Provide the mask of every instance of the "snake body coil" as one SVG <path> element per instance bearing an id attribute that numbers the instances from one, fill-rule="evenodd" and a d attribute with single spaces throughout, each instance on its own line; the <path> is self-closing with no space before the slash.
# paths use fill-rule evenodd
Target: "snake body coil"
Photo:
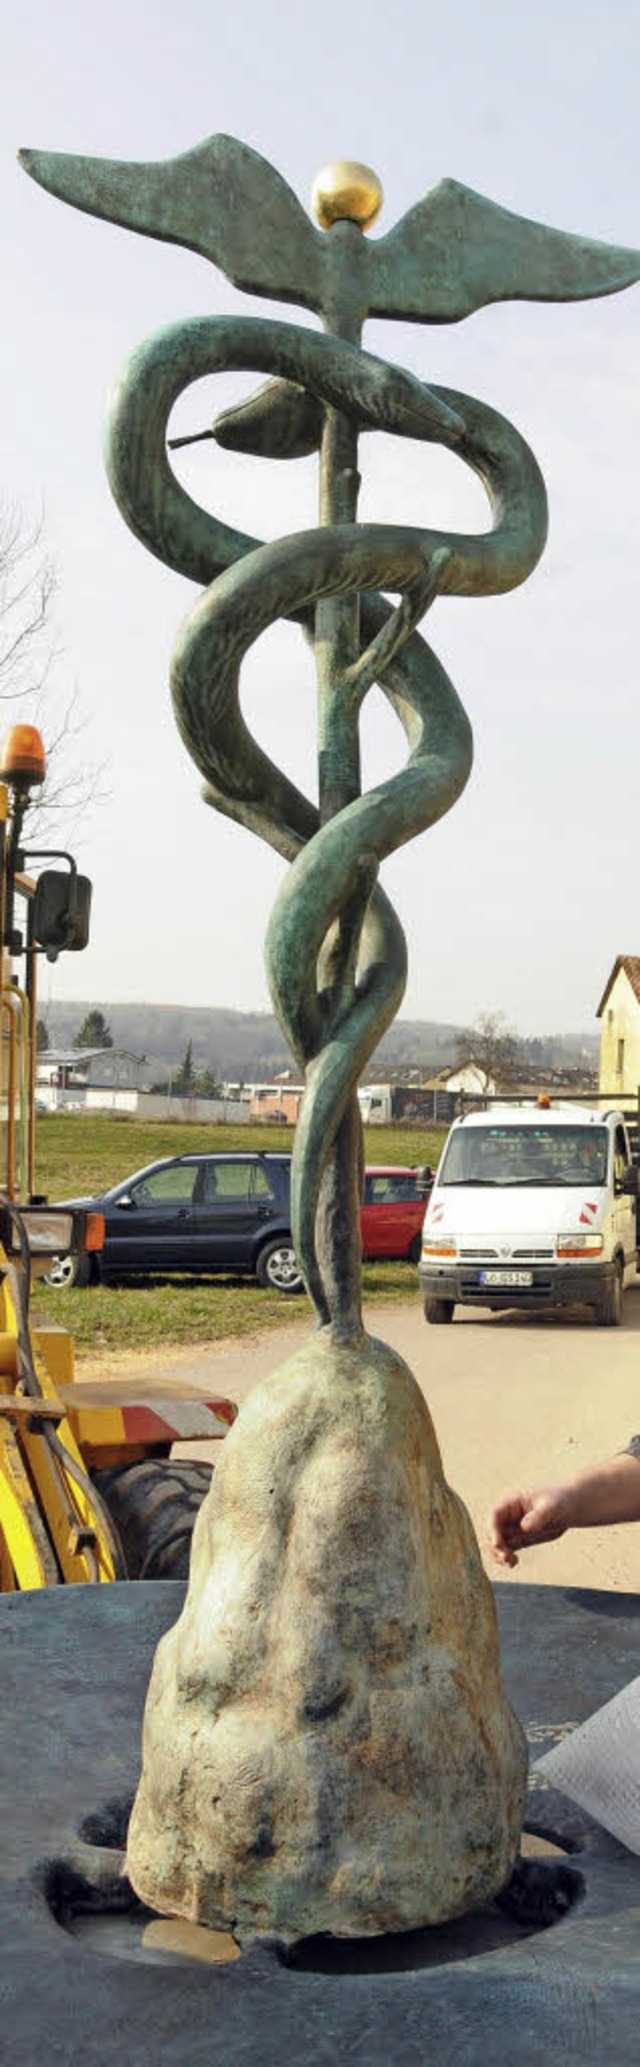
<path id="1" fill-rule="evenodd" d="M 172 691 L 179 732 L 205 780 L 205 799 L 261 836 L 291 863 L 272 914 L 267 941 L 267 964 L 274 1007 L 306 1078 L 292 1170 L 292 1229 L 296 1250 L 321 1322 L 331 1321 L 331 1302 L 316 1251 L 316 1214 L 323 1169 L 362 1069 L 400 1004 L 407 974 L 403 931 L 375 876 L 381 860 L 449 811 L 468 779 L 472 750 L 470 726 L 452 683 L 415 626 L 436 594 L 478 596 L 506 591 L 526 579 L 543 550 L 546 533 L 546 491 L 534 457 L 515 429 L 492 409 L 452 390 L 423 388 L 413 377 L 336 338 L 288 324 L 249 318 L 211 318 L 182 323 L 157 334 L 133 354 L 116 389 L 107 435 L 107 467 L 116 502 L 132 531 L 168 566 L 205 586 L 179 635 L 172 666 Z M 250 368 L 276 375 L 368 428 L 445 443 L 479 474 L 488 493 L 494 522 L 488 534 L 459 534 L 387 524 L 328 525 L 265 544 L 230 528 L 198 506 L 178 483 L 166 455 L 167 424 L 177 395 L 207 373 Z M 377 680 L 404 727 L 409 753 L 404 770 L 352 802 L 320 828 L 318 811 L 269 759 L 250 734 L 239 707 L 239 678 L 243 657 L 260 633 L 279 617 L 294 618 L 312 633 L 315 605 L 327 596 L 359 594 L 363 651 L 342 692 L 351 699 L 354 723 L 366 690 Z M 329 943 L 346 912 L 356 913 L 353 956 L 338 985 L 325 982 Z M 395 610 L 378 591 L 391 590 L 401 598 Z"/>

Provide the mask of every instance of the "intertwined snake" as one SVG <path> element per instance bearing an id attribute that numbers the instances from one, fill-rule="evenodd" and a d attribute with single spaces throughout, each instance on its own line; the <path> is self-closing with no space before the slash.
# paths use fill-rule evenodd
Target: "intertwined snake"
<path id="1" fill-rule="evenodd" d="M 357 1179 L 362 1144 L 354 1085 L 403 996 L 406 957 L 402 930 L 376 878 L 380 860 L 449 810 L 467 780 L 471 756 L 470 728 L 452 684 L 415 627 L 437 594 L 485 595 L 507 590 L 526 578 L 542 551 L 546 529 L 546 493 L 534 458 L 512 426 L 485 405 L 447 390 L 432 389 L 359 349 L 363 323 L 370 316 L 430 324 L 456 323 L 491 303 L 507 300 L 568 301 L 617 292 L 640 278 L 640 253 L 535 223 L 448 177 L 426 192 L 381 238 L 366 239 L 383 197 L 376 173 L 349 160 L 323 169 L 314 186 L 315 226 L 280 173 L 249 145 L 217 133 L 170 160 L 141 162 L 26 150 L 19 155 L 29 175 L 68 204 L 133 232 L 199 253 L 241 291 L 304 307 L 322 320 L 326 334 L 267 319 L 202 319 L 165 330 L 134 353 L 115 396 L 106 457 L 116 501 L 134 533 L 165 563 L 205 590 L 184 626 L 174 655 L 172 685 L 178 728 L 204 778 L 206 800 L 265 839 L 292 863 L 268 927 L 267 962 L 275 1009 L 306 1079 L 293 1159 L 292 1225 L 296 1249 L 320 1320 L 348 1340 L 360 1329 Z M 263 545 L 207 514 L 180 488 L 167 459 L 166 431 L 173 402 L 191 382 L 218 369 L 260 369 L 277 377 L 216 427 L 220 443 L 284 458 L 321 447 L 321 528 Z M 356 522 L 358 427 L 442 441 L 481 475 L 493 510 L 493 528 L 484 537 Z M 280 616 L 296 618 L 314 639 L 319 683 L 319 810 L 300 793 L 256 746 L 239 712 L 238 681 L 243 655 L 262 630 Z M 409 752 L 403 772 L 360 796 L 357 720 L 363 696 L 377 680 L 405 729 Z M 378 592 L 399 594 L 395 610 Z"/>
<path id="2" fill-rule="evenodd" d="M 180 734 L 204 779 L 206 800 L 262 837 L 291 863 L 273 911 L 267 938 L 267 967 L 274 1008 L 305 1077 L 292 1169 L 292 1230 L 296 1251 L 321 1323 L 331 1320 L 331 1297 L 316 1251 L 316 1214 L 322 1173 L 350 1098 L 373 1049 L 397 1010 L 406 980 L 405 939 L 397 917 L 376 879 L 380 861 L 451 809 L 470 772 L 472 745 L 469 722 L 450 680 L 415 626 L 437 594 L 476 596 L 507 591 L 527 578 L 545 545 L 545 487 L 533 454 L 513 427 L 489 407 L 451 390 L 423 388 L 413 377 L 339 339 L 290 324 L 233 317 L 190 320 L 158 333 L 133 353 L 116 388 L 107 435 L 107 467 L 116 502 L 131 529 L 162 562 L 205 587 L 181 630 L 172 661 L 172 695 Z M 167 422 L 176 399 L 191 383 L 212 372 L 249 369 L 268 372 L 368 428 L 445 443 L 476 471 L 487 491 L 494 521 L 488 533 L 474 536 L 386 524 L 332 524 L 264 544 L 229 527 L 197 505 L 178 482 L 167 455 Z M 324 596 L 360 595 L 362 654 L 342 686 L 356 727 L 363 696 L 377 680 L 404 727 L 409 751 L 404 770 L 352 802 L 320 828 L 318 811 L 268 758 L 247 729 L 239 705 L 239 672 L 248 647 L 279 617 L 294 618 L 312 633 L 315 606 Z M 328 980 L 336 923 L 348 908 L 354 945 L 350 961 Z M 395 610 L 378 591 L 390 590 L 402 598 Z"/>

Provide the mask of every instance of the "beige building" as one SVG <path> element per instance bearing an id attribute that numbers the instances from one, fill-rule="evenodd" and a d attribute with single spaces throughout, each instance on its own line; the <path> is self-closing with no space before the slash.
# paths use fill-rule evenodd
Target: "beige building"
<path id="1" fill-rule="evenodd" d="M 278 1078 L 271 1083 L 260 1085 L 255 1084 L 250 1087 L 249 1117 L 251 1121 L 279 1123 L 295 1126 L 303 1094 L 304 1086 L 287 1083 Z"/>
<path id="2" fill-rule="evenodd" d="M 624 1096 L 637 1097 L 640 1090 L 640 956 L 620 956 L 616 959 L 597 1011 L 601 1024 L 599 1079 L 600 1092 L 613 1098 Z"/>

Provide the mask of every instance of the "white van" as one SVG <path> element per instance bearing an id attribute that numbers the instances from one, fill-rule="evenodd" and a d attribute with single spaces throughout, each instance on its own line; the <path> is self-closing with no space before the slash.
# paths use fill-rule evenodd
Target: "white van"
<path id="1" fill-rule="evenodd" d="M 578 1302 L 590 1305 L 600 1326 L 616 1326 L 621 1322 L 623 1290 L 636 1276 L 638 1170 L 632 1166 L 629 1139 L 622 1114 L 544 1100 L 505 1104 L 471 1112 L 453 1123 L 436 1175 L 424 1222 L 419 1270 L 426 1320 L 437 1323 L 450 1322 L 457 1303 L 488 1308 L 555 1309 Z"/>

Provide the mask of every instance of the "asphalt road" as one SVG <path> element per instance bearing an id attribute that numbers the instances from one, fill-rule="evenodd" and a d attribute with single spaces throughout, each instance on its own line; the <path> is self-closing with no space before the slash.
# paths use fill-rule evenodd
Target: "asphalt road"
<path id="1" fill-rule="evenodd" d="M 482 1541 L 485 1515 L 502 1489 L 560 1480 L 625 1446 L 631 1434 L 640 1432 L 640 1281 L 626 1293 L 622 1328 L 601 1330 L 584 1311 L 544 1317 L 476 1314 L 472 1309 L 458 1310 L 451 1327 L 426 1326 L 419 1299 L 406 1304 L 368 1307 L 367 1329 L 390 1343 L 409 1362 L 430 1407 L 440 1442 L 446 1475 L 465 1500 Z M 284 1315 L 282 1328 L 260 1337 L 175 1354 L 168 1360 L 137 1360 L 130 1366 L 137 1394 L 146 1378 L 183 1379 L 241 1402 L 256 1383 L 276 1371 L 308 1333 L 309 1321 L 295 1308 Z M 640 1526 L 572 1532 L 556 1544 L 527 1551 L 511 1581 L 635 1589 L 640 1583 Z M 215 1445 L 181 1446 L 181 1454 L 215 1456 Z"/>

